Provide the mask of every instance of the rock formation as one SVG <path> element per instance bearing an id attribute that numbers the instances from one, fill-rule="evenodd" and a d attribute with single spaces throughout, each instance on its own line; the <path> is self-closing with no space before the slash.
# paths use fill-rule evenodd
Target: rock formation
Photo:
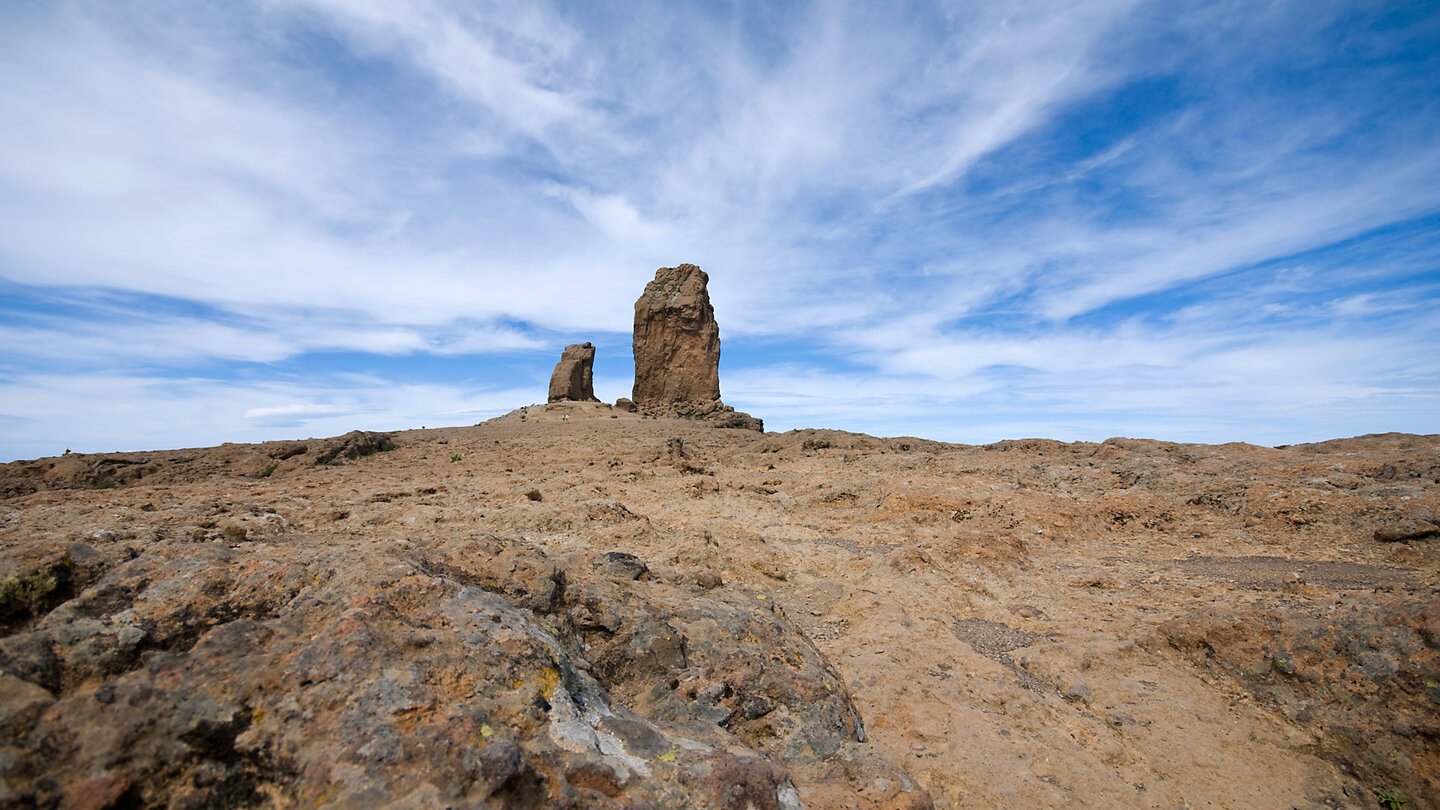
<path id="1" fill-rule="evenodd" d="M 676 267 L 660 268 L 635 305 L 633 348 L 635 361 L 635 377 L 632 399 L 641 407 L 680 402 L 711 402 L 720 399 L 718 372 L 720 349 L 719 332 L 707 291 L 708 275 L 693 264 L 682 264 Z"/>
<path id="2" fill-rule="evenodd" d="M 594 345 L 588 342 L 566 346 L 550 380 L 547 402 L 568 401 L 598 401 L 593 392 L 593 362 L 595 354 Z"/>
<path id="3" fill-rule="evenodd" d="M 654 578 L 638 556 L 621 552 L 557 561 L 523 540 L 491 537 L 452 538 L 402 550 L 393 543 L 292 534 L 281 544 L 161 543 L 127 551 L 118 543 L 39 542 L 0 550 L 0 570 L 17 572 L 0 601 L 0 776 L 0 806 L 135 807 L 385 806 L 406 796 L 415 807 L 754 807 L 800 810 L 800 786 L 810 795 L 874 793 L 863 806 L 925 810 L 931 799 L 889 756 L 864 744 L 860 714 L 834 667 L 760 594 Z M 630 695 L 631 709 L 611 695 Z"/>
<path id="4" fill-rule="evenodd" d="M 1440 436 L 1383 435 L 1280 448 L 1113 439 L 1099 444 L 1030 439 L 971 446 L 820 430 L 765 434 L 717 428 L 712 416 L 678 419 L 673 404 L 634 414 L 594 401 L 529 407 L 473 426 L 150 452 L 69 455 L 0 465 L 0 808 L 247 807 L 681 807 L 894 810 L 939 807 L 1356 807 L 1440 807 L 1440 534 Z"/>

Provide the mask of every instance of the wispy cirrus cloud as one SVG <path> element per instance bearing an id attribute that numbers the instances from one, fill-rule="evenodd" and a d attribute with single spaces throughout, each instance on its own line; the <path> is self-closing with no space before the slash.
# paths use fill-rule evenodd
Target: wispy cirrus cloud
<path id="1" fill-rule="evenodd" d="M 586 117 L 584 90 L 574 86 L 573 66 L 564 64 L 580 38 L 562 16 L 543 4 L 508 2 L 487 2 L 465 6 L 424 1 L 402 4 L 332 0 L 266 0 L 273 9 L 308 8 L 339 30 L 362 50 L 398 58 L 435 77 L 450 91 L 480 106 L 508 126 L 529 137 L 543 139 L 549 129 L 560 124 L 575 125 Z"/>
<path id="2" fill-rule="evenodd" d="M 6 441 L 18 458 L 58 454 L 68 448 L 78 451 L 97 452 L 213 445 L 225 441 L 250 442 L 283 437 L 336 435 L 356 429 L 384 431 L 417 427 L 476 423 L 511 410 L 516 402 L 530 401 L 526 389 L 438 384 L 396 384 L 388 380 L 334 379 L 310 383 L 237 380 L 197 376 L 166 378 L 126 374 L 35 374 L 0 380 L 0 397 L 11 409 L 44 415 L 18 428 Z M 104 408 L 94 407 L 96 392 L 104 392 Z M 116 432 L 115 425 L 127 426 L 124 435 Z"/>
<path id="3" fill-rule="evenodd" d="M 619 356 L 604 374 L 618 396 L 632 302 L 655 267 L 693 260 L 709 270 L 726 343 L 724 391 L 782 428 L 821 418 L 881 432 L 955 435 L 954 422 L 1074 437 L 1155 429 L 1193 436 L 1207 413 L 1225 430 L 1294 437 L 1273 412 L 1305 413 L 1297 431 L 1421 425 L 1440 380 L 1423 359 L 1440 341 L 1422 314 L 1436 299 L 1440 170 L 1440 14 L 1422 8 L 1381 8 L 1340 0 L 1249 5 L 1229 0 L 1179 7 L 1140 0 L 1036 0 L 998 5 L 641 3 L 622 10 L 541 2 L 417 3 L 258 0 L 222 6 L 67 1 L 0 11 L 0 117 L 19 124 L 0 128 L 0 278 L 17 292 L 0 309 L 1 371 L 10 436 L 62 435 L 84 407 L 37 395 L 46 367 L 100 385 L 99 369 L 126 369 L 126 396 L 204 398 L 228 384 L 252 392 L 265 380 L 291 387 L 227 412 L 237 432 L 281 427 L 339 425 L 348 419 L 400 420 L 408 405 L 375 395 L 374 368 L 402 374 L 410 386 L 434 363 L 450 374 L 468 357 L 481 372 L 456 390 L 526 391 L 549 372 L 541 348 L 592 338 Z M 80 395 L 46 377 L 47 396 Z"/>

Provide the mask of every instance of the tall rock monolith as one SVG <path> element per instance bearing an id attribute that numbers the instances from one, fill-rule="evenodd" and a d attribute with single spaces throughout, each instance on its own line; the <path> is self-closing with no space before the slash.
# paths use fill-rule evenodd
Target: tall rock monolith
<path id="1" fill-rule="evenodd" d="M 720 348 L 719 332 L 707 291 L 708 275 L 694 264 L 682 264 L 676 267 L 660 268 L 635 305 L 633 345 L 635 364 L 635 378 L 632 398 L 639 407 L 672 403 L 706 403 L 718 401 L 720 397 L 718 371 Z"/>
<path id="2" fill-rule="evenodd" d="M 590 342 L 566 346 L 550 380 L 547 402 L 568 401 L 598 401 L 593 390 L 593 362 L 596 350 Z"/>

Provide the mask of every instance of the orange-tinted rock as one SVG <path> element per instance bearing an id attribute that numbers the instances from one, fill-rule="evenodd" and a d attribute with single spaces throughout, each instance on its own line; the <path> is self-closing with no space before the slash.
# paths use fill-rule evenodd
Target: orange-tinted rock
<path id="1" fill-rule="evenodd" d="M 568 401 L 598 401 L 593 392 L 593 362 L 595 354 L 594 345 L 588 342 L 566 346 L 550 380 L 547 402 Z"/>
<path id="2" fill-rule="evenodd" d="M 682 264 L 671 268 L 660 268 L 635 305 L 633 348 L 635 361 L 635 379 L 632 399 L 640 406 L 677 402 L 710 402 L 720 399 L 718 368 L 720 352 L 719 331 L 707 291 L 708 275 L 694 264 Z"/>

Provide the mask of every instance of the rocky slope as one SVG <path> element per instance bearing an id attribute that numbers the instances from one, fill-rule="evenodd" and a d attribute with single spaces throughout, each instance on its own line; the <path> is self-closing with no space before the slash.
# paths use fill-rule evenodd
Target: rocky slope
<path id="1" fill-rule="evenodd" d="M 1062 807 L 1376 807 L 1392 797 L 1409 808 L 1440 806 L 1440 550 L 1440 437 L 1387 435 L 1284 448 L 1180 445 L 1119 438 L 1099 444 L 1016 441 L 976 447 L 814 430 L 772 435 L 567 401 L 522 410 L 478 426 L 164 452 L 45 459 L 0 466 L 0 805 L 57 807 L 362 806 Z"/>

